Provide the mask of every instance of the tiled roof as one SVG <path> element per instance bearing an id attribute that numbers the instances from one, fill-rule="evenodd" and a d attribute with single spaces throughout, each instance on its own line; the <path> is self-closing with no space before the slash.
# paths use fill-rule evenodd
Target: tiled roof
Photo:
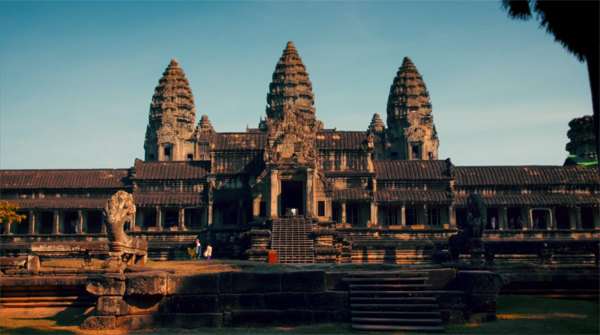
<path id="1" fill-rule="evenodd" d="M 370 202 L 372 198 L 371 192 L 367 190 L 360 188 L 355 188 L 351 189 L 342 189 L 334 190 L 333 201 L 353 201 L 366 202 Z"/>
<path id="2" fill-rule="evenodd" d="M 523 195 L 500 195 L 482 196 L 485 205 L 490 206 L 511 206 L 520 207 L 526 205 L 553 206 L 582 205 L 600 205 L 600 195 L 569 194 L 525 194 Z M 466 206 L 468 196 L 464 195 L 457 195 L 455 199 L 455 206 Z"/>
<path id="3" fill-rule="evenodd" d="M 134 202 L 136 206 L 144 207 L 159 206 L 190 206 L 199 205 L 203 204 L 202 194 L 198 193 L 153 193 L 151 194 L 134 194 Z"/>
<path id="4" fill-rule="evenodd" d="M 135 179 L 157 180 L 195 180 L 204 178 L 210 169 L 210 162 L 197 162 L 145 162 L 140 160 L 136 160 L 135 165 L 136 174 L 135 175 Z"/>
<path id="5" fill-rule="evenodd" d="M 127 169 L 87 169 L 85 170 L 4 170 L 0 171 L 0 185 L 3 190 L 10 189 L 86 189 L 109 188 L 123 188 L 127 187 Z"/>
<path id="6" fill-rule="evenodd" d="M 394 190 L 387 190 L 383 191 L 377 191 L 375 194 L 375 198 L 377 202 L 386 203 L 396 203 L 417 204 L 430 203 L 432 204 L 449 203 L 451 200 L 446 192 L 434 191 L 416 191 Z"/>
<path id="7" fill-rule="evenodd" d="M 599 184 L 599 179 L 597 167 L 575 166 L 486 166 L 484 167 L 456 167 L 456 186 L 498 185 L 509 186 L 544 185 L 582 185 Z"/>
<path id="8" fill-rule="evenodd" d="M 267 141 L 268 133 L 215 133 L 213 140 L 214 147 L 210 148 L 213 150 L 226 150 L 230 151 L 251 150 L 263 150 L 267 145 Z"/>
<path id="9" fill-rule="evenodd" d="M 12 199 L 7 199 L 9 202 L 18 204 L 21 209 L 35 209 L 39 210 L 48 209 L 55 209 L 60 210 L 65 209 L 69 210 L 88 209 L 103 209 L 109 200 L 108 198 L 57 198 L 52 197 L 52 198 L 21 199 L 20 198 Z"/>
<path id="10" fill-rule="evenodd" d="M 437 160 L 394 161 L 384 161 L 374 160 L 373 163 L 377 180 L 421 180 L 444 179 L 450 178 L 443 173 L 446 171 L 446 165 L 445 161 Z"/>
<path id="11" fill-rule="evenodd" d="M 365 143 L 367 139 L 367 132 L 363 131 L 322 131 L 317 133 L 317 138 L 316 145 L 318 149 L 325 150 L 357 150 L 361 148 L 361 144 Z"/>

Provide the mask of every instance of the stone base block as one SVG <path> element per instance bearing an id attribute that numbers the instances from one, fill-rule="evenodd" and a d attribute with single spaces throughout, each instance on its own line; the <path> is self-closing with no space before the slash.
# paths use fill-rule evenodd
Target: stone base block
<path id="1" fill-rule="evenodd" d="M 497 315 L 494 313 L 468 313 L 467 316 L 467 321 L 471 323 L 476 323 L 493 321 L 497 320 Z"/>
<path id="2" fill-rule="evenodd" d="M 336 310 L 348 308 L 349 300 L 347 292 L 320 292 L 318 293 L 308 293 L 307 296 L 308 301 L 308 305 L 310 309 L 330 310 Z"/>
<path id="3" fill-rule="evenodd" d="M 462 324 L 466 322 L 465 316 L 463 312 L 459 310 L 453 310 L 443 309 L 438 311 L 441 313 L 441 318 L 444 324 Z"/>
<path id="4" fill-rule="evenodd" d="M 80 325 L 80 329 L 85 330 L 99 330 L 116 329 L 116 316 L 90 316 Z"/>
<path id="5" fill-rule="evenodd" d="M 135 330 L 133 329 L 149 329 L 154 328 L 163 327 L 164 323 L 164 315 L 126 315 L 124 316 L 117 317 L 117 326 L 118 328 Z"/>
<path id="6" fill-rule="evenodd" d="M 498 296 L 494 294 L 472 294 L 471 299 L 471 311 L 474 313 L 482 313 L 480 312 L 489 313 L 495 313 L 497 309 Z"/>
<path id="7" fill-rule="evenodd" d="M 321 270 L 315 270 L 313 271 L 308 271 L 286 272 L 282 273 L 281 281 L 282 285 L 282 291 L 290 291 L 313 292 L 319 292 L 324 291 L 326 287 L 325 276 L 325 272 Z"/>
<path id="8" fill-rule="evenodd" d="M 244 311 L 234 310 L 232 313 L 232 321 L 231 325 L 234 326 L 252 325 L 256 326 L 258 325 L 262 326 L 269 325 L 274 323 L 279 319 L 281 312 L 277 310 L 266 310 Z"/>
<path id="9" fill-rule="evenodd" d="M 223 326 L 223 313 L 197 313 L 195 314 L 169 314 L 165 316 L 165 327 L 182 328 L 186 328 L 190 329 L 202 327 L 213 327 L 217 328 Z"/>
<path id="10" fill-rule="evenodd" d="M 469 310 L 469 297 L 466 292 L 458 291 L 435 291 L 434 295 L 441 309 L 450 310 L 465 311 Z"/>
<path id="11" fill-rule="evenodd" d="M 300 324 L 311 323 L 313 315 L 311 311 L 307 310 L 285 310 L 280 312 L 280 316 L 278 320 L 280 324 Z"/>

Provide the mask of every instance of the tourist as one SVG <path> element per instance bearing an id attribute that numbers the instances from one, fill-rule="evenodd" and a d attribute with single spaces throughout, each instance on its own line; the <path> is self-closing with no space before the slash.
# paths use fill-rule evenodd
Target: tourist
<path id="1" fill-rule="evenodd" d="M 534 222 L 533 229 L 535 230 L 539 228 L 539 217 L 535 217 Z"/>
<path id="2" fill-rule="evenodd" d="M 209 260 L 211 259 L 212 252 L 212 248 L 210 244 L 207 247 L 207 248 L 204 254 L 208 261 Z"/>
<path id="3" fill-rule="evenodd" d="M 516 221 L 516 229 L 522 229 L 522 221 L 521 216 L 518 216 L 518 217 Z"/>
<path id="4" fill-rule="evenodd" d="M 492 216 L 490 223 L 491 229 L 492 230 L 496 229 L 495 228 L 496 221 L 495 217 Z"/>
<path id="5" fill-rule="evenodd" d="M 202 250 L 201 247 L 201 242 L 200 244 L 199 239 L 196 239 L 196 259 L 199 260 L 200 260 L 201 250 Z"/>
<path id="6" fill-rule="evenodd" d="M 509 229 L 515 229 L 514 225 L 515 223 L 514 217 L 511 217 L 509 221 Z"/>

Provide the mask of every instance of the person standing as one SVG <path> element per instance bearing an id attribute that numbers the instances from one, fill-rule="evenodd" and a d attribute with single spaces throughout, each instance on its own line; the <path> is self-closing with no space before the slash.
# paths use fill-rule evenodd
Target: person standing
<path id="1" fill-rule="evenodd" d="M 495 229 L 496 221 L 495 217 L 492 216 L 490 224 L 491 228 L 491 230 L 494 230 Z"/>
<path id="2" fill-rule="evenodd" d="M 518 217 L 516 221 L 516 229 L 522 229 L 522 221 L 521 216 L 518 216 Z"/>
<path id="3" fill-rule="evenodd" d="M 199 260 L 200 260 L 201 250 L 202 250 L 201 246 L 201 242 L 200 244 L 199 239 L 196 239 L 196 259 Z"/>
<path id="4" fill-rule="evenodd" d="M 210 261 L 212 254 L 212 248 L 210 244 L 207 247 L 206 252 L 205 250 L 205 255 L 208 261 L 209 259 Z"/>

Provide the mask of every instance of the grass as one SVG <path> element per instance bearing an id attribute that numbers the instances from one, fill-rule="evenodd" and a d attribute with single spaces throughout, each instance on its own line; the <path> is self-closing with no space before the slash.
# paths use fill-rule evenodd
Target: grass
<path id="1" fill-rule="evenodd" d="M 600 334 L 599 320 L 600 306 L 594 303 L 577 301 L 546 299 L 517 296 L 501 296 L 499 300 L 498 313 L 498 320 L 486 323 L 476 323 L 445 326 L 447 334 Z M 126 331 L 122 330 L 104 331 L 82 331 L 78 327 L 88 315 L 58 315 L 45 318 L 35 318 L 31 316 L 19 315 L 7 315 L 3 312 L 0 316 L 0 334 L 66 334 L 97 335 L 146 334 L 152 335 L 157 334 L 346 334 L 353 333 L 348 323 L 336 323 L 290 326 L 275 326 L 259 328 L 204 328 L 189 330 L 164 328 L 142 331 Z M 359 332 L 365 335 L 383 333 Z"/>

